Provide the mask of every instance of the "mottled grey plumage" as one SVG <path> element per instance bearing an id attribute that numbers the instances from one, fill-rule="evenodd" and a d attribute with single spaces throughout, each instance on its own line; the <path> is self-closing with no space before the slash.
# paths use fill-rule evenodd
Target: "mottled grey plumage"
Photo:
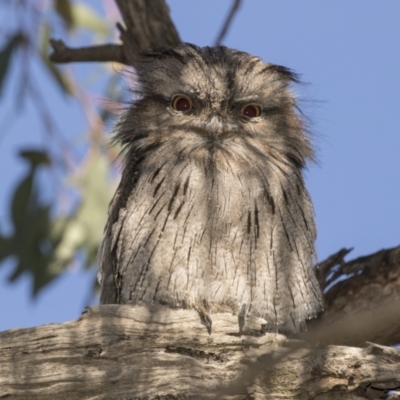
<path id="1" fill-rule="evenodd" d="M 140 97 L 123 116 L 117 128 L 116 140 L 122 143 L 126 150 L 125 167 L 119 187 L 110 205 L 108 222 L 99 255 L 101 291 L 101 303 L 121 303 L 138 304 L 161 303 L 176 307 L 192 307 L 210 313 L 227 310 L 237 313 L 244 309 L 247 315 L 260 316 L 268 320 L 268 328 L 296 332 L 304 330 L 304 321 L 315 316 L 322 307 L 321 292 L 312 268 L 316 233 L 312 206 L 301 173 L 306 161 L 314 155 L 299 115 L 295 99 L 288 86 L 298 78 L 290 70 L 280 66 L 263 63 L 260 58 L 224 47 L 202 48 L 187 44 L 173 50 L 165 50 L 144 55 L 137 69 L 140 86 Z M 175 111 L 171 106 L 172 99 L 182 93 L 193 101 L 193 109 L 186 112 Z M 249 118 L 239 113 L 247 103 L 258 105 L 262 111 L 259 117 Z"/>

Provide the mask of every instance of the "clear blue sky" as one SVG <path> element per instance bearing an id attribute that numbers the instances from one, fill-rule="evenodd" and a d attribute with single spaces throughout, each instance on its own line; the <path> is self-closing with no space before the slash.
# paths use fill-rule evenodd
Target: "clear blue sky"
<path id="1" fill-rule="evenodd" d="M 308 187 L 315 205 L 318 231 L 317 247 L 320 260 L 343 247 L 354 247 L 351 257 L 368 254 L 400 243 L 400 2 L 396 0 L 346 0 L 325 1 L 309 0 L 295 1 L 243 0 L 243 4 L 223 44 L 260 56 L 266 61 L 287 66 L 300 73 L 307 84 L 298 90 L 304 111 L 312 119 L 319 164 L 310 166 L 306 175 Z M 29 277 L 22 278 L 14 285 L 7 284 L 6 278 L 12 270 L 12 260 L 0 265 L 0 330 L 71 320 L 77 318 L 86 304 L 93 272 L 82 272 L 72 269 L 45 289 L 33 303 L 29 296 Z M 18 149 L 29 144 L 40 146 L 43 142 L 43 134 L 31 105 L 26 105 L 24 113 L 16 114 L 14 123 L 7 133 L 0 132 L 0 224 L 6 228 L 9 197 L 14 183 L 24 172 L 24 165 L 15 157 Z M 212 45 L 231 4 L 229 0 L 197 1 L 167 0 L 182 40 L 200 45 Z M 56 90 L 50 88 L 48 104 L 59 114 L 59 124 L 66 135 L 84 130 L 85 121 L 72 102 L 65 103 Z M 0 131 L 5 116 L 13 108 L 8 92 L 0 101 Z M 38 85 L 49 86 L 46 76 L 38 74 Z M 16 83 L 11 80 L 5 89 L 9 91 L 16 89 Z M 87 1 L 100 7 L 100 2 Z"/>

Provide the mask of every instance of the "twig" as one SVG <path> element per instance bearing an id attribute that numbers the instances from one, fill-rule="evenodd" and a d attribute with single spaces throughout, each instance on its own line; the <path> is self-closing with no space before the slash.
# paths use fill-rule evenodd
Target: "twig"
<path id="1" fill-rule="evenodd" d="M 50 56 L 50 60 L 60 63 L 77 62 L 118 62 L 124 64 L 128 63 L 127 62 L 124 51 L 123 46 L 119 45 L 112 45 L 112 44 L 96 46 L 76 48 L 70 48 L 66 46 L 62 40 L 57 40 L 51 39 L 50 42 L 54 52 Z"/>
<path id="2" fill-rule="evenodd" d="M 340 276 L 343 275 L 342 267 L 345 262 L 343 258 L 353 250 L 353 248 L 348 249 L 343 248 L 336 253 L 330 256 L 325 260 L 319 263 L 318 262 L 318 267 L 316 270 L 316 275 L 322 290 L 326 290 L 324 289 Z"/>
<path id="3" fill-rule="evenodd" d="M 241 4 L 241 0 L 234 0 L 233 4 L 226 20 L 216 40 L 214 45 L 216 46 L 220 46 L 223 40 L 226 35 L 229 28 L 232 22 L 234 16 L 238 10 Z"/>

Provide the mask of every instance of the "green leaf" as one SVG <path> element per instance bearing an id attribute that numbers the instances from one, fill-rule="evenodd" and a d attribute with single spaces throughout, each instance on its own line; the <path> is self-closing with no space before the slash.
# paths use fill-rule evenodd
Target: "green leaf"
<path id="1" fill-rule="evenodd" d="M 11 282 L 15 280 L 24 273 L 30 273 L 33 278 L 33 286 L 32 294 L 36 295 L 41 288 L 57 276 L 51 273 L 47 267 L 50 261 L 52 253 L 52 245 L 47 239 L 47 234 L 50 223 L 50 208 L 42 205 L 38 202 L 37 197 L 31 200 L 29 210 L 24 214 L 24 218 L 19 221 L 14 227 L 14 234 L 12 238 L 13 244 L 13 254 L 18 260 L 17 265 L 9 280 Z"/>
<path id="2" fill-rule="evenodd" d="M 108 206 L 113 194 L 115 190 L 115 185 L 109 183 L 108 174 L 108 168 L 109 164 L 107 159 L 103 154 L 90 159 L 80 177 L 76 180 L 76 184 L 81 190 L 81 194 L 82 198 L 81 203 L 75 215 L 67 224 L 64 231 L 62 239 L 55 251 L 55 259 L 63 260 L 72 259 L 78 250 L 84 250 L 86 255 L 86 260 L 85 265 L 89 268 L 95 261 L 99 245 L 102 239 L 105 224 L 106 224 Z"/>
<path id="3" fill-rule="evenodd" d="M 43 60 L 44 64 L 49 72 L 53 77 L 63 92 L 69 95 L 72 95 L 73 93 L 72 85 L 66 75 L 63 73 L 61 71 L 55 64 L 50 61 L 47 54 L 43 56 L 41 53 L 42 62 Z"/>
<path id="4" fill-rule="evenodd" d="M 20 224 L 21 220 L 25 220 L 27 210 L 32 199 L 31 198 L 34 193 L 33 190 L 33 186 L 36 169 L 40 164 L 50 165 L 50 160 L 46 152 L 34 150 L 25 150 L 20 152 L 20 156 L 28 161 L 30 165 L 30 169 L 25 177 L 21 181 L 14 193 L 12 202 L 11 213 L 14 225 Z"/>
<path id="5" fill-rule="evenodd" d="M 78 251 L 82 251 L 86 254 L 85 267 L 92 266 L 95 261 L 99 245 L 102 238 L 107 216 L 107 210 L 109 202 L 115 189 L 115 185 L 109 183 L 108 174 L 109 161 L 104 154 L 92 154 L 74 183 L 81 191 L 82 200 L 74 215 L 52 218 L 49 205 L 42 204 L 39 199 L 36 175 L 40 166 L 49 165 L 50 161 L 48 156 L 45 152 L 34 150 L 23 150 L 19 155 L 29 162 L 29 169 L 18 185 L 14 193 L 11 207 L 12 211 L 13 233 L 8 237 L 0 235 L 0 261 L 10 256 L 16 258 L 16 265 L 8 280 L 14 281 L 27 272 L 33 279 L 32 291 L 33 297 L 46 285 L 62 273 L 65 269 L 74 259 Z"/>
<path id="6" fill-rule="evenodd" d="M 87 234 L 84 244 L 84 248 L 87 255 L 86 265 L 89 266 L 95 261 L 99 245 L 102 239 L 105 225 L 107 220 L 107 214 L 108 206 L 115 191 L 116 185 L 110 184 L 108 174 L 109 162 L 105 155 L 101 155 L 95 159 L 89 166 L 81 183 L 83 200 L 82 205 L 79 211 L 79 215 L 82 222 L 85 225 Z"/>
<path id="7" fill-rule="evenodd" d="M 16 36 L 11 37 L 7 43 L 4 47 L 0 52 L 0 96 L 1 94 L 4 80 L 6 76 L 12 55 L 14 51 L 21 42 L 20 38 L 18 35 L 14 35 Z"/>
<path id="8" fill-rule="evenodd" d="M 1 235 L 0 236 L 0 262 L 1 262 L 12 254 L 11 250 L 10 241 L 8 238 Z"/>
<path id="9" fill-rule="evenodd" d="M 110 27 L 106 20 L 99 15 L 93 8 L 82 2 L 71 2 L 68 0 L 56 0 L 55 5 L 55 11 L 59 14 L 66 24 L 68 29 L 81 28 L 88 29 L 102 36 L 107 36 L 109 32 Z"/>
<path id="10" fill-rule="evenodd" d="M 20 152 L 20 156 L 29 162 L 29 169 L 15 190 L 12 201 L 11 210 L 13 226 L 13 234 L 8 237 L 0 237 L 0 261 L 9 256 L 13 256 L 17 261 L 16 266 L 12 274 L 8 278 L 11 283 L 25 273 L 31 274 L 33 278 L 33 283 L 32 292 L 35 296 L 39 290 L 57 276 L 48 269 L 53 253 L 54 244 L 51 239 L 49 234 L 51 226 L 50 207 L 40 203 L 37 188 L 35 182 L 36 178 L 36 174 L 40 165 L 50 165 L 50 160 L 46 152 L 34 150 L 26 150 Z"/>
<path id="11" fill-rule="evenodd" d="M 36 167 L 41 164 L 48 165 L 50 165 L 51 162 L 49 157 L 46 151 L 34 150 L 21 150 L 19 154 L 21 157 L 29 161 L 32 167 Z"/>
<path id="12" fill-rule="evenodd" d="M 31 170 L 21 181 L 17 187 L 14 193 L 12 203 L 11 212 L 12 220 L 14 225 L 18 225 L 24 221 L 25 213 L 28 207 L 32 191 L 32 189 L 34 178 L 34 174 Z"/>
<path id="13" fill-rule="evenodd" d="M 43 23 L 40 28 L 39 39 L 39 53 L 44 65 L 50 74 L 54 79 L 64 93 L 71 95 L 73 94 L 72 86 L 68 78 L 54 63 L 50 61 L 48 54 L 49 50 L 50 37 L 51 29 L 49 24 Z"/>
<path id="14" fill-rule="evenodd" d="M 71 4 L 70 4 L 69 0 L 55 0 L 55 10 L 60 16 L 63 20 L 67 26 L 68 29 L 71 29 L 73 27 L 74 23 Z"/>
<path id="15" fill-rule="evenodd" d="M 90 30 L 102 36 L 107 36 L 109 32 L 109 26 L 103 18 L 98 14 L 90 7 L 85 4 L 81 3 L 75 3 L 71 5 L 72 7 L 72 15 L 74 23 L 74 27 L 79 28 L 85 28 Z"/>

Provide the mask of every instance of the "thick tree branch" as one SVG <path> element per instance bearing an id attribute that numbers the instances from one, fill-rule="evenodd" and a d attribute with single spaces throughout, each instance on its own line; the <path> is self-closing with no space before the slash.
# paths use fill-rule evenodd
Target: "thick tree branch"
<path id="1" fill-rule="evenodd" d="M 112 61 L 122 63 L 128 65 L 135 65 L 139 53 L 162 47 L 176 47 L 180 42 L 179 36 L 169 15 L 169 10 L 164 0 L 115 0 L 118 6 L 126 27 L 125 29 L 119 22 L 117 25 L 122 43 L 121 45 L 115 45 L 111 44 L 107 45 L 78 48 L 69 48 L 61 40 L 51 40 L 51 44 L 54 50 L 50 57 L 52 61 L 60 63 L 71 62 L 103 62 Z"/>
<path id="2" fill-rule="evenodd" d="M 327 282 L 332 282 L 331 276 L 335 277 L 346 276 L 345 280 L 340 281 L 326 291 L 325 296 L 325 310 L 317 320 L 312 321 L 308 324 L 310 332 L 319 331 L 324 337 L 324 342 L 328 343 L 352 345 L 362 345 L 366 340 L 388 345 L 400 343 L 400 246 L 390 249 L 385 249 L 368 256 L 364 256 L 348 262 L 344 262 L 344 257 L 350 250 L 343 249 L 323 262 L 318 273 L 320 284 L 324 288 Z"/>
<path id="3" fill-rule="evenodd" d="M 323 348 L 278 334 L 259 334 L 261 319 L 246 320 L 245 335 L 239 336 L 237 332 L 237 318 L 229 314 L 213 314 L 214 333 L 209 336 L 196 311 L 122 305 L 106 305 L 88 309 L 78 321 L 35 328 L 12 330 L 0 334 L 0 398 L 25 399 L 58 399 L 163 398 L 226 399 L 292 399 L 372 398 L 370 392 L 383 394 L 384 390 L 400 387 L 400 350 L 369 344 L 365 349 L 334 346 Z"/>
<path id="4" fill-rule="evenodd" d="M 78 48 L 70 48 L 65 45 L 63 41 L 50 39 L 50 42 L 54 52 L 50 56 L 50 60 L 58 63 L 81 62 L 118 62 L 123 64 L 127 63 L 123 47 L 120 45 L 111 45 L 113 44 Z"/>
<path id="5" fill-rule="evenodd" d="M 169 13 L 169 9 L 164 0 L 116 0 L 126 27 L 126 35 L 127 41 L 133 48 L 132 50 L 137 53 L 161 47 L 176 47 L 180 42 L 180 38 L 170 17 Z M 125 40 L 123 39 L 125 45 Z"/>

